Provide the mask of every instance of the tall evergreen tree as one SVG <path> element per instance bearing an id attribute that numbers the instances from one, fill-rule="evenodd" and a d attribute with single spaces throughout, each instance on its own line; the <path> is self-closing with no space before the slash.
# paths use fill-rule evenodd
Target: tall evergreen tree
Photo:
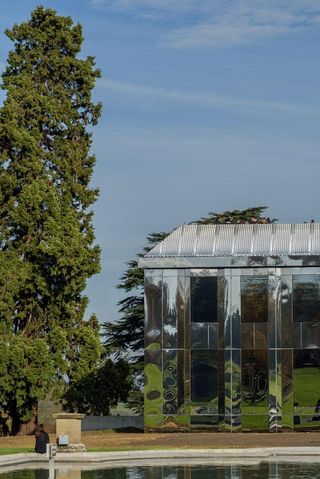
<path id="1" fill-rule="evenodd" d="M 63 379 L 70 369 L 75 353 L 87 340 L 93 343 L 89 333 L 80 338 L 75 332 L 82 327 L 91 328 L 83 320 L 88 299 L 83 293 L 88 278 L 100 270 L 100 249 L 94 242 L 91 207 L 99 192 L 89 186 L 96 158 L 90 152 L 92 138 L 91 127 L 97 124 L 102 106 L 93 102 L 92 91 L 101 71 L 96 69 L 93 57 L 79 58 L 83 40 L 82 27 L 69 17 L 59 16 L 54 10 L 38 7 L 33 11 L 29 20 L 15 26 L 5 32 L 15 46 L 9 54 L 7 67 L 2 77 L 2 88 L 7 94 L 0 112 L 0 320 L 2 334 L 15 334 L 31 340 L 46 338 L 58 376 Z M 94 341 L 98 358 L 100 356 L 99 341 Z M 98 331 L 92 330 L 98 340 Z"/>
<path id="2" fill-rule="evenodd" d="M 103 334 L 105 337 L 105 345 L 106 349 L 109 354 L 114 354 L 118 357 L 126 357 L 130 362 L 133 373 L 136 378 L 135 388 L 130 393 L 128 404 L 137 412 L 143 412 L 143 395 L 141 389 L 143 378 L 142 374 L 144 363 L 143 349 L 144 337 L 144 273 L 142 269 L 138 268 L 138 258 L 143 256 L 158 243 L 164 239 L 170 233 L 152 233 L 147 238 L 147 244 L 142 253 L 138 254 L 136 259 L 127 262 L 127 268 L 121 279 L 118 288 L 123 289 L 126 293 L 131 293 L 119 302 L 119 308 L 120 318 L 116 323 L 108 322 L 103 324 Z M 207 217 L 203 217 L 193 222 L 193 224 L 250 224 L 261 223 L 263 224 L 272 223 L 276 221 L 264 216 L 265 207 L 254 207 L 243 210 L 226 211 L 221 213 L 209 213 Z"/>

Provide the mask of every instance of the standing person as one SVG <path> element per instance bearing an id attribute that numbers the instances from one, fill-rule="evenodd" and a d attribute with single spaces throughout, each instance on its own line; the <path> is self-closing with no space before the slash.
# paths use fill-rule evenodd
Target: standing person
<path id="1" fill-rule="evenodd" d="M 35 433 L 35 441 L 36 439 L 35 446 L 35 452 L 41 454 L 45 454 L 46 452 L 46 445 L 50 442 L 48 433 L 45 430 L 43 424 L 40 424 L 37 428 L 36 432 Z"/>

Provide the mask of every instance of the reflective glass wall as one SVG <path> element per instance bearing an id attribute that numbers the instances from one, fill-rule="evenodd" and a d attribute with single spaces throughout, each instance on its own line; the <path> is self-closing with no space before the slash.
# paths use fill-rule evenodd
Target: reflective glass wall
<path id="1" fill-rule="evenodd" d="M 146 270 L 145 282 L 145 431 L 192 431 L 201 430 L 224 431 L 250 431 L 311 430 L 320 428 L 320 268 L 301 267 L 297 268 L 264 268 L 188 270 Z"/>

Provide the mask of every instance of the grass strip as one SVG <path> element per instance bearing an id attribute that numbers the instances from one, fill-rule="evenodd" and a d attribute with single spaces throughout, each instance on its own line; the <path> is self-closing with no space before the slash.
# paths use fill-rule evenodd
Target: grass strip
<path id="1" fill-rule="evenodd" d="M 235 445 L 231 446 L 217 445 L 209 446 L 205 445 L 201 446 L 194 447 L 196 446 L 152 446 L 138 447 L 140 446 L 135 447 L 133 446 L 113 448 L 88 448 L 87 451 L 90 452 L 109 452 L 126 451 L 126 452 L 133 451 L 139 451 L 160 450 L 158 451 L 165 450 L 187 450 L 194 449 L 192 450 L 203 449 L 234 449 L 245 448 L 248 446 L 242 445 Z"/>
<path id="2" fill-rule="evenodd" d="M 0 455 L 5 455 L 23 453 L 29 453 L 33 451 L 33 449 L 29 447 L 15 447 L 17 448 L 11 447 L 10 448 L 4 447 L 0 447 Z"/>

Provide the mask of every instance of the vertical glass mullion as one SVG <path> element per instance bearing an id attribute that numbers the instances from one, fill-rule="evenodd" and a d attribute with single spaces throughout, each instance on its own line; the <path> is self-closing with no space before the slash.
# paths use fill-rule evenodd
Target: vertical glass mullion
<path id="1" fill-rule="evenodd" d="M 240 312 L 241 308 L 240 285 L 240 276 L 237 271 L 234 275 L 230 270 L 226 270 L 225 275 L 225 341 L 225 406 L 226 426 L 232 430 L 238 430 L 240 427 L 240 413 L 241 391 L 241 362 L 240 339 Z"/>
<path id="2" fill-rule="evenodd" d="M 281 268 L 275 268 L 274 296 L 275 322 L 276 344 L 276 389 L 277 387 L 276 394 L 277 421 L 276 432 L 281 431 L 282 423 L 282 349 L 282 331 L 281 304 L 282 300 L 281 287 Z"/>
<path id="3" fill-rule="evenodd" d="M 162 279 L 161 270 L 155 272 L 151 271 L 145 277 L 145 295 L 144 299 L 145 311 L 145 342 L 145 349 L 162 349 L 162 331 L 163 327 L 162 322 Z"/>
<path id="4" fill-rule="evenodd" d="M 276 349 L 272 348 L 273 349 L 269 349 L 268 355 L 269 369 L 269 432 L 276 432 L 277 426 L 277 373 L 276 366 L 277 362 L 276 353 Z"/>
<path id="5" fill-rule="evenodd" d="M 191 382 L 190 378 L 191 372 L 191 364 L 190 341 L 191 318 L 191 314 L 190 281 L 190 273 L 186 274 L 186 270 L 183 281 L 181 279 L 181 289 L 183 290 L 184 304 L 184 410 L 186 415 L 190 417 L 191 408 L 190 403 L 190 394 Z"/>
<path id="6" fill-rule="evenodd" d="M 241 401 L 241 352 L 240 348 L 241 326 L 240 322 L 241 320 L 241 297 L 240 274 L 239 270 L 232 273 L 231 286 L 231 347 L 232 354 L 231 358 L 232 378 L 232 385 L 231 389 L 232 399 L 232 431 L 237 431 L 241 429 L 240 407 Z"/>
<path id="7" fill-rule="evenodd" d="M 278 348 L 281 348 L 281 269 L 269 269 L 268 294 L 268 319 L 269 323 L 268 327 L 269 331 L 269 432 L 275 432 L 281 428 L 282 390 L 281 352 Z"/>
<path id="8" fill-rule="evenodd" d="M 226 287 L 225 270 L 220 270 L 218 277 L 218 411 L 220 417 L 224 417 L 225 413 L 225 359 L 224 355 L 225 341 L 224 329 L 225 323 L 225 297 Z"/>
<path id="9" fill-rule="evenodd" d="M 277 374 L 276 381 L 276 403 L 277 419 L 276 432 L 281 431 L 282 421 L 282 353 L 281 349 L 277 349 L 276 352 L 276 376 Z"/>
<path id="10" fill-rule="evenodd" d="M 177 276 L 166 277 L 164 275 L 163 280 L 163 349 L 178 349 L 178 313 L 179 301 L 178 278 Z"/>
<path id="11" fill-rule="evenodd" d="M 231 269 L 225 269 L 224 292 L 224 317 L 223 326 L 224 348 L 224 405 L 225 427 L 227 430 L 231 430 L 232 399 L 232 369 L 231 346 L 231 308 L 230 310 L 231 302 Z"/>

